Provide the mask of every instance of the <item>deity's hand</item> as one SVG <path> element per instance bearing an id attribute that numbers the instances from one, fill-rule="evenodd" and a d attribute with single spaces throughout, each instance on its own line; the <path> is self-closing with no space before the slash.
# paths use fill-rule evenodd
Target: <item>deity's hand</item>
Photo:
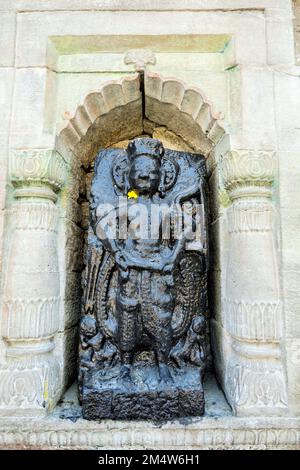
<path id="1" fill-rule="evenodd" d="M 163 265 L 162 269 L 163 273 L 167 274 L 172 273 L 173 269 L 174 271 L 175 264 L 173 259 L 171 258 L 164 261 L 166 262 Z"/>
<path id="2" fill-rule="evenodd" d="M 115 260 L 117 264 L 121 269 L 121 270 L 126 271 L 128 270 L 128 263 L 125 253 L 121 251 L 117 251 L 115 255 Z"/>

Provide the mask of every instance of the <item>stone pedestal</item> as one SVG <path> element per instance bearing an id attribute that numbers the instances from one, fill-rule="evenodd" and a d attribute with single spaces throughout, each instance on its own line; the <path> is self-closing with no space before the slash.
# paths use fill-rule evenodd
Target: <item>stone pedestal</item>
<path id="1" fill-rule="evenodd" d="M 85 419 L 105 419 L 124 420 L 145 419 L 159 422 L 177 418 L 199 416 L 203 415 L 205 402 L 203 388 L 199 378 L 199 369 L 195 367 L 188 371 L 179 373 L 173 373 L 173 383 L 160 382 L 155 368 L 140 368 L 133 374 L 134 382 L 130 384 L 123 382 L 118 377 L 120 368 L 116 367 L 110 371 L 109 377 L 102 371 L 95 372 L 88 377 L 82 392 L 82 411 Z"/>

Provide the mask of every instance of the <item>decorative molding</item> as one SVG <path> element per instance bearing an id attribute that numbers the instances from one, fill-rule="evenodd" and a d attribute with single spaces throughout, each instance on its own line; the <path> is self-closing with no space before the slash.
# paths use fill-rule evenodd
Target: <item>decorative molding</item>
<path id="1" fill-rule="evenodd" d="M 281 301 L 254 301 L 232 300 L 226 299 L 224 303 L 226 315 L 226 329 L 232 336 L 249 340 L 258 341 L 279 341 L 282 336 L 282 326 L 283 322 L 282 315 L 282 308 L 283 306 Z"/>
<path id="2" fill-rule="evenodd" d="M 54 350 L 55 345 L 53 340 L 54 336 L 52 336 L 35 339 L 36 338 L 26 339 L 14 339 L 4 338 L 6 342 L 7 349 L 6 350 L 6 357 L 10 360 L 17 360 L 48 353 Z"/>
<path id="3" fill-rule="evenodd" d="M 270 358 L 273 359 L 280 360 L 281 356 L 281 351 L 279 343 L 277 341 L 267 342 L 262 341 L 258 342 L 242 338 L 235 338 L 231 345 L 234 352 L 248 359 L 256 359 L 254 360 Z"/>
<path id="4" fill-rule="evenodd" d="M 20 339 L 30 339 L 48 337 L 54 335 L 58 328 L 58 318 L 60 297 L 50 297 L 46 298 L 24 299 L 3 299 L 3 316 L 5 324 L 3 334 L 4 338 L 11 340 Z"/>
<path id="5" fill-rule="evenodd" d="M 156 58 L 154 53 L 149 49 L 132 49 L 127 52 L 124 57 L 124 63 L 127 65 L 133 64 L 136 71 L 143 71 L 146 69 L 147 65 L 155 65 L 156 63 Z"/>
<path id="6" fill-rule="evenodd" d="M 55 200 L 57 199 L 53 193 L 59 191 L 64 185 L 66 174 L 66 166 L 65 162 L 59 153 L 51 149 L 30 149 L 26 150 L 13 150 L 10 162 L 10 178 L 15 188 L 15 197 L 26 197 L 28 196 L 43 197 Z"/>
<path id="7" fill-rule="evenodd" d="M 269 357 L 257 360 L 247 359 L 240 355 L 231 357 L 228 363 L 226 377 L 227 385 L 226 392 L 230 400 L 231 405 L 240 412 L 242 407 L 243 414 L 278 414 L 282 410 L 287 410 L 287 404 L 286 387 L 282 365 L 279 361 L 274 360 Z"/>
<path id="8" fill-rule="evenodd" d="M 228 218 L 228 229 L 229 233 L 258 232 L 268 232 L 272 230 L 273 226 L 273 218 L 274 208 L 272 204 L 268 202 L 254 201 L 245 200 L 241 199 L 228 208 L 227 214 Z"/>
<path id="9" fill-rule="evenodd" d="M 74 422 L 53 417 L 40 419 L 22 419 L 22 428 L 14 421 L 2 418 L 0 434 L 0 448 L 5 449 L 11 448 L 36 449 L 121 449 L 144 448 L 156 450 L 163 449 L 179 450 L 183 448 L 196 450 L 205 449 L 256 449 L 289 448 L 300 449 L 300 424 L 298 418 L 248 418 L 225 417 L 212 419 L 205 417 L 189 424 L 169 423 L 159 427 L 152 424 L 124 422 L 111 423 L 107 421 L 93 422 L 80 419 Z"/>
<path id="10" fill-rule="evenodd" d="M 274 180 L 275 164 L 275 151 L 233 150 L 226 153 L 220 162 L 221 172 L 225 187 L 232 199 L 245 196 L 271 196 L 271 186 Z"/>
<path id="11" fill-rule="evenodd" d="M 12 209 L 8 210 L 15 228 L 19 230 L 43 230 L 57 233 L 58 216 L 59 214 L 57 207 L 54 205 L 32 202 L 28 203 L 22 202 L 22 204 L 14 204 Z"/>

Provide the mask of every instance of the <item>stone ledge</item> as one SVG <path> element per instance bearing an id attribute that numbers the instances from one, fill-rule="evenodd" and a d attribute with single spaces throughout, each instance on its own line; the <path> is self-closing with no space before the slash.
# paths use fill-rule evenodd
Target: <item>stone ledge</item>
<path id="1" fill-rule="evenodd" d="M 284 0 L 225 0 L 211 0 L 208 7 L 207 0 L 189 0 L 189 2 L 182 2 L 182 0 L 166 0 L 162 2 L 155 0 L 149 4 L 149 0 L 135 0 L 125 3 L 121 0 L 89 0 L 88 6 L 85 0 L 73 0 L 68 7 L 69 11 L 82 9 L 95 10 L 107 10 L 111 11 L 122 10 L 127 11 L 168 10 L 182 11 L 187 10 L 207 10 L 208 8 L 212 10 L 234 10 L 239 9 L 244 10 L 262 8 L 280 8 L 290 11 L 289 4 Z M 13 3 L 12 0 L 2 0 L 0 10 L 19 10 L 27 12 L 29 11 L 62 10 L 66 10 L 66 4 L 65 0 L 49 0 L 42 3 L 38 0 L 15 0 Z"/>
<path id="2" fill-rule="evenodd" d="M 16 421 L 15 417 L 0 418 L 0 449 L 94 449 L 98 450 L 121 449 L 172 449 L 176 450 L 193 449 L 300 449 L 300 418 L 258 417 L 236 417 L 232 415 L 222 393 L 213 380 L 209 380 L 205 385 L 206 413 L 202 418 L 187 418 L 170 422 L 160 425 L 147 421 L 116 421 L 108 420 L 90 421 L 80 418 L 81 410 L 76 400 L 77 393 L 75 385 L 69 389 L 60 405 L 46 418 L 20 418 Z"/>
<path id="3" fill-rule="evenodd" d="M 145 422 L 104 421 L 100 422 L 94 422 L 78 419 L 75 423 L 57 418 L 50 417 L 42 419 L 18 419 L 17 425 L 15 419 L 0 419 L 0 449 L 143 449 L 238 449 L 283 449 L 288 448 L 300 450 L 300 418 L 245 418 L 225 417 L 216 419 L 207 417 L 194 419 L 187 423 L 177 421 L 160 426 Z"/>

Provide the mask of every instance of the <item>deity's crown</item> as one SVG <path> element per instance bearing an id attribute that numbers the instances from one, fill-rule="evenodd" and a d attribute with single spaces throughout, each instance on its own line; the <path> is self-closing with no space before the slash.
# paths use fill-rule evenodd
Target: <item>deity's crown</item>
<path id="1" fill-rule="evenodd" d="M 130 160 L 134 160 L 137 156 L 146 155 L 156 159 L 162 160 L 161 159 L 164 153 L 164 148 L 160 140 L 149 138 L 141 138 L 130 141 L 127 147 L 127 153 Z"/>

